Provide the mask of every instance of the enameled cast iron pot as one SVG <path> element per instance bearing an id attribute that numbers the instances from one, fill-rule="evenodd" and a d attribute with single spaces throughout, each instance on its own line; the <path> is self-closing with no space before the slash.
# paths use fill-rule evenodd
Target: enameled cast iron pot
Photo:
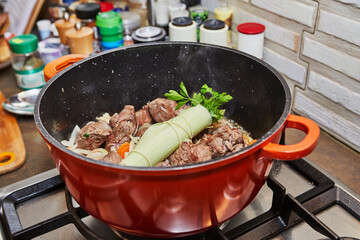
<path id="1" fill-rule="evenodd" d="M 303 157 L 313 151 L 319 136 L 319 128 L 315 123 L 308 119 L 290 114 L 291 104 L 291 95 L 285 80 L 268 64 L 251 56 L 229 48 L 193 43 L 153 43 L 111 50 L 79 61 L 83 56 L 71 55 L 60 58 L 46 66 L 45 73 L 50 80 L 42 89 L 36 102 L 35 113 L 35 121 L 39 131 L 47 143 L 57 167 L 69 191 L 82 208 L 96 218 L 126 233 L 149 237 L 177 237 L 198 233 L 217 226 L 230 218 L 247 206 L 255 197 L 265 182 L 274 159 L 290 160 Z M 171 89 L 178 90 L 180 81 L 184 82 L 189 92 L 199 91 L 200 87 L 205 83 L 218 92 L 228 92 L 234 99 L 225 105 L 227 116 L 239 123 L 257 139 L 255 143 L 238 152 L 206 162 L 186 166 L 162 168 L 157 167 L 147 168 L 123 166 L 93 160 L 77 154 L 62 146 L 60 141 L 68 138 L 75 125 L 82 127 L 85 123 L 106 112 L 113 114 L 121 111 L 124 105 L 131 104 L 137 109 Z M 281 135 L 286 128 L 298 128 L 307 134 L 300 143 L 292 145 L 278 145 Z"/>

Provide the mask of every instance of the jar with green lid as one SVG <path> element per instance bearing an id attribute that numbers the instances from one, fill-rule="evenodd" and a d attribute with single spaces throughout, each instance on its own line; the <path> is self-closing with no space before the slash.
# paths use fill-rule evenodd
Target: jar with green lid
<path id="1" fill-rule="evenodd" d="M 12 54 L 11 60 L 12 62 L 12 66 L 15 72 L 17 83 L 20 88 L 25 90 L 29 89 L 38 88 L 42 87 L 45 83 L 43 70 L 44 66 L 44 62 L 42 60 L 38 51 L 38 41 L 36 35 L 30 34 L 25 34 L 14 37 L 9 40 L 9 43 Z"/>

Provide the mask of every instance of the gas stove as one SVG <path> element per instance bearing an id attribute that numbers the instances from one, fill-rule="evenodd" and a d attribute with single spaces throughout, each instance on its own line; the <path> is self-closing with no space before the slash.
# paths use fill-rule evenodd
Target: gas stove
<path id="1" fill-rule="evenodd" d="M 313 163 L 305 158 L 292 161 L 275 161 L 266 184 L 249 206 L 219 227 L 197 235 L 179 239 L 337 239 L 353 239 L 360 238 L 360 196 L 349 189 Z M 74 201 L 58 173 L 57 168 L 25 180 L 0 189 L 1 218 L 0 239 L 105 239 L 145 239 L 121 233 L 113 229 L 89 215 Z"/>

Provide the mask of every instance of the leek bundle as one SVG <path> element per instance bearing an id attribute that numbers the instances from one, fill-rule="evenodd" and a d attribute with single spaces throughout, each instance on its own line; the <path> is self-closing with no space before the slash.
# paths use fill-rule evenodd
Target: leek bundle
<path id="1" fill-rule="evenodd" d="M 184 110 L 176 117 L 164 122 L 155 124 L 148 128 L 135 147 L 121 163 L 123 165 L 147 167 L 148 166 L 153 166 L 169 157 L 186 139 L 191 139 L 215 121 L 222 118 L 224 115 L 225 110 L 218 108 L 224 103 L 232 99 L 232 97 L 226 93 L 219 94 L 206 85 L 203 85 L 201 89 L 201 93 L 194 93 L 192 99 L 188 94 L 188 93 L 182 81 L 180 87 L 180 93 L 172 90 L 165 94 L 167 98 L 178 102 L 177 109 L 190 101 L 191 107 Z M 205 94 L 211 94 L 211 98 L 207 98 Z"/>
<path id="2" fill-rule="evenodd" d="M 164 160 L 174 152 L 181 144 L 184 140 L 193 138 L 195 136 L 212 123 L 212 119 L 207 109 L 201 105 L 198 105 L 184 110 L 176 117 L 164 122 L 155 124 L 149 127 L 141 138 L 136 146 L 120 164 L 135 166 L 153 166 Z"/>

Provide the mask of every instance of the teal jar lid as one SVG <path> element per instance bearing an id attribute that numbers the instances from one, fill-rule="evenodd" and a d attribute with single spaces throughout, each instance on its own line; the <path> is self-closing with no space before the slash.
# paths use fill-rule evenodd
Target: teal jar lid
<path id="1" fill-rule="evenodd" d="M 13 53 L 20 54 L 24 54 L 32 52 L 38 49 L 38 40 L 36 35 L 32 34 L 24 34 L 11 38 L 9 41 L 10 48 Z"/>
<path id="2" fill-rule="evenodd" d="M 110 11 L 106 12 L 102 12 L 96 15 L 96 26 L 100 27 L 104 27 L 108 28 L 115 27 L 119 25 L 122 25 L 122 21 L 120 15 L 117 13 L 113 11 Z"/>

